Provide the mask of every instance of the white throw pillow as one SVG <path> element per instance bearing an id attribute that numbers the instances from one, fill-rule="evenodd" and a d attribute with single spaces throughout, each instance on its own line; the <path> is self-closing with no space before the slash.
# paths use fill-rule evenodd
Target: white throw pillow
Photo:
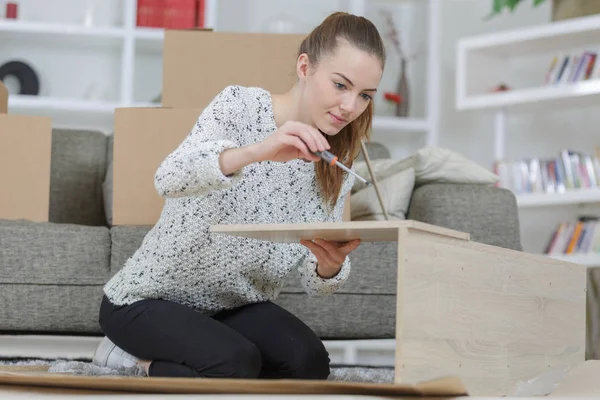
<path id="1" fill-rule="evenodd" d="M 378 186 L 387 212 L 390 220 L 402 220 L 406 219 L 406 215 L 412 194 L 415 178 L 413 169 L 409 168 L 380 180 L 378 178 Z M 370 220 L 385 220 L 385 218 L 375 189 L 372 185 L 357 191 L 351 197 L 351 220 L 361 221 Z"/>
<path id="2" fill-rule="evenodd" d="M 498 176 L 489 170 L 449 149 L 428 147 L 421 149 L 411 156 L 401 160 L 385 159 L 371 160 L 373 171 L 378 182 L 401 171 L 414 168 L 415 187 L 428 183 L 449 183 L 494 184 L 499 180 Z M 372 180 L 365 161 L 355 162 L 355 172 L 369 180 Z M 352 192 L 355 193 L 367 186 L 361 181 L 356 180 Z"/>
<path id="3" fill-rule="evenodd" d="M 453 151 L 447 149 L 430 147 L 419 150 L 416 155 L 414 164 L 416 180 L 416 185 L 420 185 L 428 183 L 460 183 L 483 184 L 494 184 L 500 180 L 498 176 L 489 170 Z"/>
<path id="4" fill-rule="evenodd" d="M 371 160 L 371 165 L 376 178 L 377 182 L 397 173 L 412 167 L 412 163 L 406 160 L 399 161 L 394 159 L 386 158 L 380 159 Z M 355 172 L 369 181 L 373 181 L 368 169 L 368 167 L 365 161 L 358 161 L 354 163 Z M 362 181 L 356 179 L 352 189 L 352 194 L 367 187 Z"/>

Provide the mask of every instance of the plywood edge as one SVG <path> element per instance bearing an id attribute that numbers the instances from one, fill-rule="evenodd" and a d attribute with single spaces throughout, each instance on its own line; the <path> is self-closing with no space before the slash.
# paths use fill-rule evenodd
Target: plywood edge
<path id="1" fill-rule="evenodd" d="M 404 310 L 404 269 L 407 256 L 406 249 L 406 239 L 408 235 L 408 228 L 406 227 L 398 228 L 397 257 L 396 299 L 395 332 L 396 345 L 395 352 L 394 375 L 394 384 L 401 384 L 403 379 L 403 346 Z"/>
<path id="2" fill-rule="evenodd" d="M 362 229 L 371 229 L 400 228 L 398 227 L 409 225 L 410 221 L 344 221 L 340 222 L 327 222 L 305 223 L 269 224 L 231 224 L 211 225 L 210 232 L 221 233 L 253 232 L 260 231 L 269 231 L 273 232 L 284 231 L 324 230 L 339 230 Z"/>
<path id="3" fill-rule="evenodd" d="M 415 220 L 407 220 L 407 227 L 411 229 L 435 234 L 454 238 L 464 240 L 470 240 L 470 235 L 469 233 L 451 229 Z"/>

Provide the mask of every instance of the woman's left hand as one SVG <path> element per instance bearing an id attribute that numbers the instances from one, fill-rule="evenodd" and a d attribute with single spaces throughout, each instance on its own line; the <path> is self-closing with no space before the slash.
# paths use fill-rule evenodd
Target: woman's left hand
<path id="1" fill-rule="evenodd" d="M 346 256 L 356 249 L 360 244 L 360 239 L 358 239 L 346 242 L 339 242 L 329 241 L 322 239 L 316 239 L 312 240 L 301 240 L 299 243 L 306 247 L 314 254 L 317 259 L 317 274 L 321 277 L 327 279 L 334 277 L 340 270 L 342 265 L 345 260 Z"/>

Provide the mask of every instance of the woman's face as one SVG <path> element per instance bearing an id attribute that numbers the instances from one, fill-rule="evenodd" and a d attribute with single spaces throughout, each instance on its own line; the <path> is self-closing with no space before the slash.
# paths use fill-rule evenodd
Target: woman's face
<path id="1" fill-rule="evenodd" d="M 312 121 L 312 125 L 329 135 L 335 135 L 344 127 L 361 115 L 372 100 L 383 73 L 381 63 L 378 58 L 354 47 L 341 39 L 335 53 L 322 58 L 315 69 L 307 65 L 307 73 L 302 77 L 305 81 L 305 88 L 303 96 L 305 112 Z"/>

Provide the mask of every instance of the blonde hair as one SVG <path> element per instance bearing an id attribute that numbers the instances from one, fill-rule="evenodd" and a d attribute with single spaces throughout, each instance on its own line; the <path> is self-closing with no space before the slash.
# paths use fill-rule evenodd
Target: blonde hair
<path id="1" fill-rule="evenodd" d="M 343 39 L 356 48 L 376 57 L 381 61 L 382 70 L 385 65 L 386 55 L 384 44 L 378 31 L 374 24 L 366 18 L 343 12 L 335 12 L 329 16 L 304 39 L 299 48 L 298 56 L 305 53 L 312 65 L 316 66 L 323 57 L 334 53 L 339 43 L 339 39 Z M 329 151 L 339 157 L 339 161 L 350 168 L 361 150 L 361 140 L 370 140 L 370 132 L 373 116 L 373 104 L 371 100 L 363 113 L 357 118 L 342 129 L 337 135 L 327 137 L 331 147 Z M 332 168 L 326 163 L 320 162 L 315 164 L 317 180 L 325 202 L 333 208 L 337 202 L 343 181 L 345 172 L 340 168 Z"/>

